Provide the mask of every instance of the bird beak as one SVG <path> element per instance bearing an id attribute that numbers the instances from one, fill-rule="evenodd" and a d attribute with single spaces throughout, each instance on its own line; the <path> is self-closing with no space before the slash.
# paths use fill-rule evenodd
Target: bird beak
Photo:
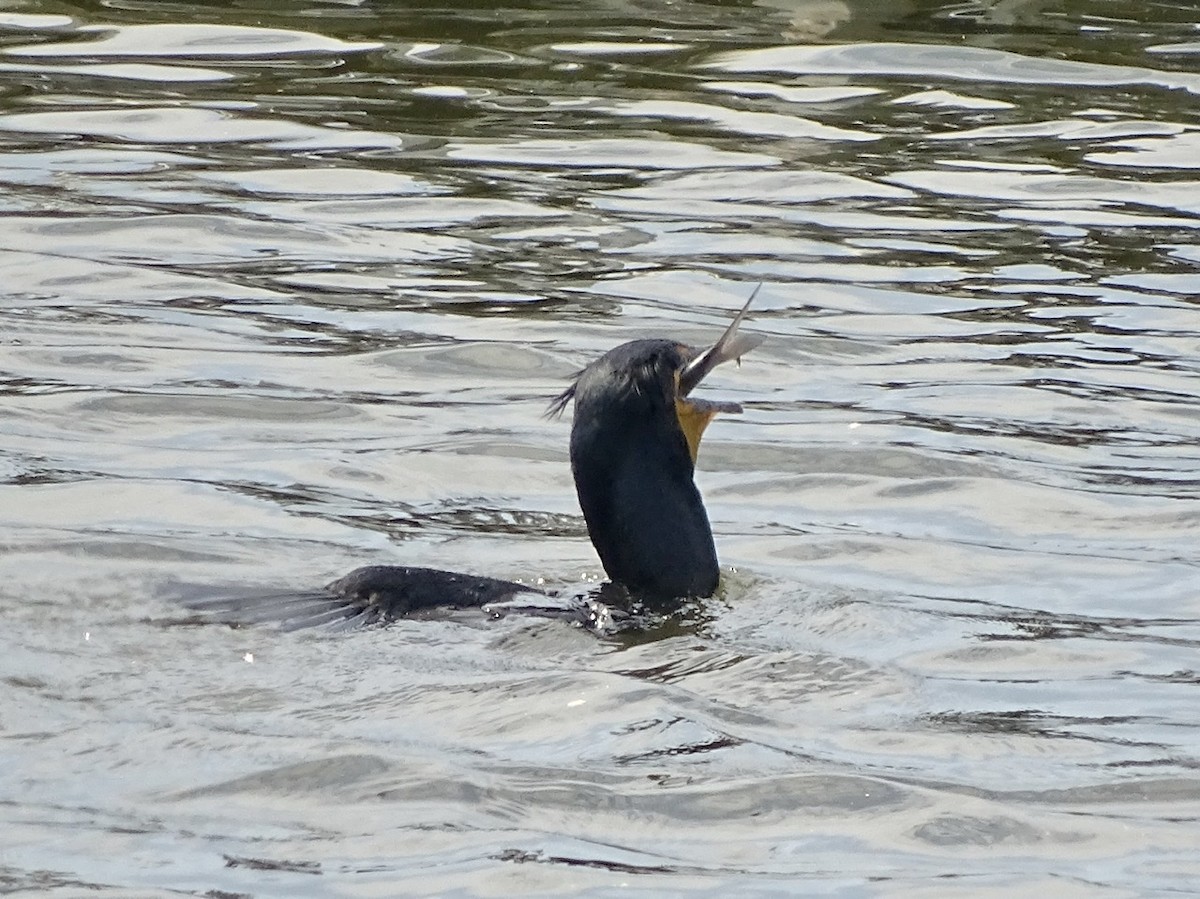
<path id="1" fill-rule="evenodd" d="M 761 283 L 755 289 L 745 304 L 716 343 L 692 360 L 681 372 L 679 383 L 679 396 L 686 397 L 717 366 L 729 360 L 740 360 L 741 356 L 761 344 L 764 338 L 759 335 L 746 335 L 738 333 L 740 326 L 761 286 Z M 739 406 L 732 411 L 741 412 Z"/>
<path id="2" fill-rule="evenodd" d="M 739 403 L 687 399 L 689 393 L 717 366 L 732 359 L 737 359 L 763 342 L 763 336 L 738 334 L 738 330 L 761 285 L 758 286 L 717 342 L 694 358 L 677 376 L 676 412 L 694 464 L 697 458 L 700 439 L 706 427 L 718 413 L 742 413 L 742 407 Z"/>

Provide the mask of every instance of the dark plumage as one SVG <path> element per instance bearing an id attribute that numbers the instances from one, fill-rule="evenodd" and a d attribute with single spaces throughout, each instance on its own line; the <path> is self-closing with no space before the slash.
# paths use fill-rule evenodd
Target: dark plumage
<path id="1" fill-rule="evenodd" d="M 244 625 L 273 622 L 288 630 L 318 626 L 357 627 L 393 620 L 423 609 L 438 608 L 475 608 L 496 603 L 507 603 L 527 595 L 532 601 L 545 596 L 541 591 L 514 582 L 430 568 L 376 565 L 361 567 L 318 590 L 214 597 L 189 598 L 183 603 L 190 609 L 208 614 L 229 624 Z"/>
<path id="2" fill-rule="evenodd" d="M 693 477 L 698 446 L 705 427 L 718 412 L 741 412 L 739 405 L 691 400 L 688 395 L 713 368 L 752 349 L 760 340 L 737 334 L 749 301 L 715 345 L 703 351 L 668 339 L 644 339 L 622 344 L 588 365 L 551 405 L 550 414 L 558 414 L 575 401 L 569 454 L 577 492 L 590 537 L 608 576 L 635 598 L 659 601 L 712 595 L 719 583 L 719 569 L 709 519 Z M 434 569 L 394 566 L 370 566 L 354 570 L 321 591 L 188 601 L 188 605 L 236 625 L 274 619 L 294 628 L 328 623 L 349 626 L 389 620 L 432 607 L 500 607 L 537 609 L 548 594 L 518 583 Z M 596 620 L 596 603 L 577 601 L 581 619 Z"/>
<path id="3" fill-rule="evenodd" d="M 676 407 L 679 375 L 699 352 L 669 340 L 638 340 L 616 347 L 583 370 L 572 387 L 558 401 L 560 409 L 570 398 L 576 403 L 570 441 L 570 458 L 578 497 L 593 544 L 609 577 L 633 593 L 656 599 L 709 595 L 718 587 L 719 569 L 708 515 L 693 479 L 694 463 Z"/>

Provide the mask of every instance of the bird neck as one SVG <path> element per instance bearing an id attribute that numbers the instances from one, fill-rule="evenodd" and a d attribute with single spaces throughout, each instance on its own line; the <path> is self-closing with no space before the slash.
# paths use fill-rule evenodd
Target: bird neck
<path id="1" fill-rule="evenodd" d="M 665 427 L 663 417 L 621 417 L 615 422 L 576 422 L 571 441 L 572 466 L 578 496 L 593 543 L 610 578 L 637 593 L 666 598 L 690 595 L 708 596 L 715 589 L 718 573 L 710 523 L 694 479 L 694 465 L 682 430 Z"/>

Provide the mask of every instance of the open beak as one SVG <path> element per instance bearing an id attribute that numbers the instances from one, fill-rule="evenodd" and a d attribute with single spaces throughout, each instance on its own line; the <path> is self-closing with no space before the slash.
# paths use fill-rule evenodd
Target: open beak
<path id="1" fill-rule="evenodd" d="M 696 460 L 701 436 L 710 421 L 719 413 L 742 413 L 742 407 L 739 403 L 686 399 L 693 389 L 717 366 L 729 360 L 740 360 L 741 356 L 763 342 L 763 336 L 738 334 L 739 328 L 762 284 L 754 290 L 745 304 L 715 344 L 688 363 L 679 374 L 676 401 L 676 412 L 688 443 L 692 461 Z"/>
<path id="2" fill-rule="evenodd" d="M 750 306 L 761 287 L 760 283 L 754 290 L 745 304 L 716 343 L 692 360 L 681 372 L 679 384 L 679 396 L 686 397 L 717 366 L 729 360 L 740 360 L 741 356 L 761 344 L 764 338 L 759 335 L 746 335 L 738 333 L 741 324 L 748 312 Z M 741 412 L 741 408 L 735 403 L 725 404 L 737 407 L 729 411 Z"/>

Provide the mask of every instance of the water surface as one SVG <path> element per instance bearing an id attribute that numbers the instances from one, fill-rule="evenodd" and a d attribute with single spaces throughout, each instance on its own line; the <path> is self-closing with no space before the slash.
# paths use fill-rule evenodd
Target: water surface
<path id="1" fill-rule="evenodd" d="M 1199 877 L 1200 739 L 1194 711 L 1200 666 L 1200 273 L 1200 47 L 1190 4 L 743 2 L 439 7 L 381 2 L 192 4 L 28 1 L 0 10 L 0 575 L 0 831 L 0 884 L 9 894 L 254 896 L 576 894 L 1121 895 L 1190 890 Z M 362 563 L 426 564 L 582 591 L 603 578 L 574 500 L 565 448 L 569 423 L 541 415 L 575 370 L 618 342 L 649 334 L 710 341 L 760 282 L 752 326 L 768 341 L 706 382 L 704 394 L 746 406 L 708 430 L 699 472 L 725 569 L 721 593 L 648 632 L 604 640 L 560 621 L 454 615 L 339 636 L 192 625 L 173 599 L 192 588 L 314 587 Z"/>

